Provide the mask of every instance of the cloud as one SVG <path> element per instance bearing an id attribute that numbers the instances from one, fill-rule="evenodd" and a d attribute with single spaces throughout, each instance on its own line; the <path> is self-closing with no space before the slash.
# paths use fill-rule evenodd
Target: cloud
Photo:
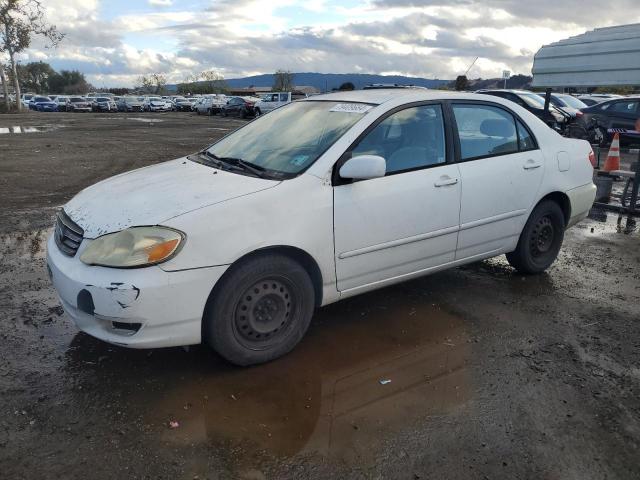
<path id="1" fill-rule="evenodd" d="M 47 17 L 67 35 L 57 48 L 48 50 L 40 40 L 34 41 L 32 47 L 20 60 L 47 60 L 56 68 L 76 68 L 88 74 L 89 80 L 99 85 L 133 85 L 139 75 L 156 72 L 164 73 L 171 82 L 180 82 L 190 74 L 211 69 L 220 70 L 227 78 L 274 71 L 280 69 L 342 73 L 394 73 L 431 78 L 453 78 L 466 70 L 475 57 L 480 57 L 468 75 L 483 78 L 499 76 L 502 70 L 529 74 L 534 54 L 540 46 L 593 28 L 594 11 L 600 26 L 640 21 L 637 0 L 619 0 L 615 8 L 605 8 L 594 0 L 541 0 L 534 2 L 510 0 L 364 0 L 344 3 L 338 0 L 197 0 L 187 3 L 168 0 L 148 0 L 143 7 L 110 9 L 111 2 L 95 0 L 47 0 Z"/>

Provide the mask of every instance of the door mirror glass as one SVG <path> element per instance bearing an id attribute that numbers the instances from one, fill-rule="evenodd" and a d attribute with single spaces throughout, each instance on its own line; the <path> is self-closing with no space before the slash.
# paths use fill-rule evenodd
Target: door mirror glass
<path id="1" fill-rule="evenodd" d="M 363 180 L 384 177 L 386 173 L 386 161 L 383 157 L 376 155 L 359 155 L 348 160 L 340 169 L 339 173 L 342 178 L 349 179 Z"/>

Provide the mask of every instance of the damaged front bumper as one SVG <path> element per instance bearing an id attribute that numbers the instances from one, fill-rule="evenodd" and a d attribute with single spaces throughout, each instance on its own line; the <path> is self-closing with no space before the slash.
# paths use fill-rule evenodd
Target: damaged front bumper
<path id="1" fill-rule="evenodd" d="M 64 309 L 80 330 L 109 343 L 135 348 L 151 348 L 190 345 L 201 343 L 201 322 L 206 302 L 213 287 L 228 267 L 220 266 L 175 272 L 167 272 L 156 266 L 134 269 L 119 269 L 86 265 L 78 259 L 89 241 L 84 240 L 75 256 L 71 257 L 61 253 L 51 235 L 47 245 L 47 264 L 53 285 L 57 291 Z"/>

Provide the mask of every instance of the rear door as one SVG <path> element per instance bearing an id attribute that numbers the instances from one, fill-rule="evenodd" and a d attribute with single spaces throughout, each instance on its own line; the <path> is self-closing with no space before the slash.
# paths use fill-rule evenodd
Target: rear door
<path id="1" fill-rule="evenodd" d="M 386 160 L 386 177 L 354 182 L 334 179 L 334 228 L 337 289 L 343 292 L 391 281 L 453 261 L 455 253 L 460 204 L 460 186 L 458 166 L 450 162 L 453 151 L 450 135 L 446 136 L 443 109 L 441 104 L 422 104 L 402 108 L 388 114 L 366 132 L 338 162 L 337 169 L 348 159 L 358 155 L 371 154 L 383 156 Z"/>
<path id="2" fill-rule="evenodd" d="M 526 215 L 536 199 L 544 173 L 544 158 L 534 138 L 523 122 L 508 109 L 500 105 L 484 102 L 465 102 L 452 102 L 452 116 L 455 120 L 456 155 L 460 170 L 462 190 L 461 195 L 460 230 L 456 255 L 456 260 L 487 256 L 517 242 L 522 226 L 526 220 Z"/>

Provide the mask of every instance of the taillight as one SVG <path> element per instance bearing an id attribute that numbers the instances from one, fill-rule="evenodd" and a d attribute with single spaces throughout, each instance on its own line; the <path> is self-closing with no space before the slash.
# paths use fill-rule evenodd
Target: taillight
<path id="1" fill-rule="evenodd" d="M 582 113 L 579 109 L 576 113 L 576 117 L 579 118 L 577 117 L 582 117 L 584 115 L 583 112 Z"/>
<path id="2" fill-rule="evenodd" d="M 594 153 L 592 149 L 590 149 L 588 156 L 588 158 L 593 168 L 594 167 L 595 169 L 596 165 L 596 158 Z"/>

